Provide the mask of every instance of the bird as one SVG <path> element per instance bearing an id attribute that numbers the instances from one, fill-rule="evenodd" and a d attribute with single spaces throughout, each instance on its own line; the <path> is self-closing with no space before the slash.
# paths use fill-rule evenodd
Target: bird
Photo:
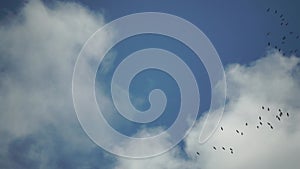
<path id="1" fill-rule="evenodd" d="M 281 109 L 279 109 L 279 112 L 281 112 Z"/>
<path id="2" fill-rule="evenodd" d="M 280 117 L 277 115 L 276 114 L 276 118 L 280 121 Z"/>
<path id="3" fill-rule="evenodd" d="M 262 125 L 262 122 L 260 122 L 260 125 Z"/>
<path id="4" fill-rule="evenodd" d="M 270 126 L 271 129 L 273 129 L 273 126 Z"/>
<path id="5" fill-rule="evenodd" d="M 281 19 L 283 16 L 283 14 L 281 14 L 280 17 Z"/>
<path id="6" fill-rule="evenodd" d="M 241 135 L 244 135 L 243 131 L 242 133 L 241 131 Z"/>
<path id="7" fill-rule="evenodd" d="M 287 117 L 289 117 L 289 113 L 287 113 Z"/>
<path id="8" fill-rule="evenodd" d="M 231 151 L 231 154 L 233 154 L 233 151 Z"/>
<path id="9" fill-rule="evenodd" d="M 230 148 L 231 151 L 234 149 Z"/>
<path id="10" fill-rule="evenodd" d="M 259 116 L 259 120 L 262 120 L 261 116 Z"/>
<path id="11" fill-rule="evenodd" d="M 213 149 L 216 150 L 216 147 L 214 146 L 213 145 Z"/>
<path id="12" fill-rule="evenodd" d="M 223 131 L 223 127 L 221 127 L 222 132 Z"/>
<path id="13" fill-rule="evenodd" d="M 222 147 L 223 150 L 225 150 L 225 147 Z"/>
<path id="14" fill-rule="evenodd" d="M 264 106 L 262 106 L 262 109 L 264 109 Z"/>
<path id="15" fill-rule="evenodd" d="M 290 30 L 289 34 L 293 34 L 292 30 L 291 32 Z"/>
<path id="16" fill-rule="evenodd" d="M 277 14 L 277 10 L 275 10 L 274 13 Z"/>
<path id="17" fill-rule="evenodd" d="M 281 26 L 285 23 L 281 22 Z"/>
<path id="18" fill-rule="evenodd" d="M 277 46 L 275 46 L 275 49 L 277 49 Z M 269 109 L 268 110 L 269 112 Z"/>
<path id="19" fill-rule="evenodd" d="M 284 36 L 283 35 L 282 40 L 285 40 L 286 38 L 286 36 Z"/>
<path id="20" fill-rule="evenodd" d="M 238 132 L 240 131 L 236 130 L 237 133 L 240 133 Z"/>
<path id="21" fill-rule="evenodd" d="M 200 153 L 198 152 L 195 153 L 198 155 L 200 155 Z"/>
<path id="22" fill-rule="evenodd" d="M 267 123 L 269 126 L 272 125 L 268 122 Z"/>
<path id="23" fill-rule="evenodd" d="M 299 39 L 299 35 L 298 36 L 297 34 L 296 39 Z"/>
<path id="24" fill-rule="evenodd" d="M 257 126 L 257 129 L 259 129 L 259 126 Z"/>
<path id="25" fill-rule="evenodd" d="M 288 26 L 288 23 L 284 24 L 287 26 Z"/>
<path id="26" fill-rule="evenodd" d="M 281 111 L 279 115 L 281 117 L 283 114 Z"/>
<path id="27" fill-rule="evenodd" d="M 268 8 L 267 11 L 268 13 L 270 10 L 270 8 Z"/>
<path id="28" fill-rule="evenodd" d="M 269 108 L 266 110 L 270 111 L 270 108 Z M 276 48 L 278 47 L 276 46 L 275 46 Z"/>
<path id="29" fill-rule="evenodd" d="M 270 42 L 268 42 L 268 46 L 270 46 Z"/>
<path id="30" fill-rule="evenodd" d="M 267 36 L 269 36 L 271 33 L 272 32 L 267 32 Z"/>
<path id="31" fill-rule="evenodd" d="M 279 47 L 278 51 L 280 52 L 281 50 Z"/>
<path id="32" fill-rule="evenodd" d="M 248 123 L 245 123 L 246 126 L 248 126 Z"/>

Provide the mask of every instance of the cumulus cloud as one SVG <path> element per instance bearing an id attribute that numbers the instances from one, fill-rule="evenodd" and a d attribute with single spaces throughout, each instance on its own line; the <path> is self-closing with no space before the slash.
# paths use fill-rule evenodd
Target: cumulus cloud
<path id="1" fill-rule="evenodd" d="M 67 167 L 76 168 L 86 168 L 99 167 L 99 157 L 103 157 L 102 152 L 98 149 L 93 149 L 96 147 L 83 132 L 79 124 L 73 107 L 71 91 L 72 81 L 72 77 L 75 61 L 82 46 L 89 36 L 104 24 L 104 20 L 101 14 L 95 13 L 76 3 L 55 2 L 49 7 L 37 0 L 26 2 L 17 14 L 6 19 L 1 22 L 0 31 L 0 89 L 1 93 L 0 102 L 0 134 L 1 132 L 0 168 L 63 168 Z M 111 32 L 103 35 L 101 43 L 108 43 L 110 38 Z M 87 157 L 90 154 L 96 157 Z"/>
<path id="2" fill-rule="evenodd" d="M 163 169 L 195 168 L 212 169 L 221 168 L 236 169 L 243 168 L 247 169 L 254 168 L 275 169 L 284 168 L 293 169 L 300 165 L 298 158 L 300 154 L 300 145 L 298 144 L 300 140 L 300 108 L 298 102 L 300 98 L 299 67 L 300 59 L 294 56 L 289 57 L 285 57 L 278 53 L 271 51 L 266 56 L 247 65 L 233 64 L 229 65 L 226 70 L 228 89 L 228 100 L 222 121 L 219 127 L 223 125 L 224 131 L 218 130 L 209 141 L 202 145 L 198 144 L 198 139 L 200 132 L 200 127 L 204 119 L 200 119 L 195 127 L 184 141 L 184 150 L 187 154 L 188 158 L 178 154 L 178 147 L 160 156 L 148 159 L 139 160 L 119 159 L 117 168 L 154 168 Z M 280 122 L 275 118 L 279 108 L 284 112 L 288 112 L 291 114 L 289 118 L 284 115 Z M 263 125 L 258 130 L 256 127 L 259 123 L 258 116 L 262 116 Z M 270 107 L 270 112 L 261 109 L 262 104 L 266 107 Z M 266 123 L 270 122 L 273 126 L 275 130 L 271 130 Z M 141 149 L 149 147 L 149 145 L 145 145 L 134 148 Z M 237 134 L 236 129 L 242 131 L 244 135 Z M 233 148 L 234 154 L 231 154 L 229 148 Z M 195 155 L 198 150 L 200 156 Z M 218 150 L 213 150 L 214 145 Z M 223 145 L 227 150 L 222 150 Z M 247 121 L 248 126 L 244 125 Z"/>

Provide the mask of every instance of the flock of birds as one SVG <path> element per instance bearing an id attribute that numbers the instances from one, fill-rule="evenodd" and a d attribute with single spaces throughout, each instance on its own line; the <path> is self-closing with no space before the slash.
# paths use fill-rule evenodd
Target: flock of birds
<path id="1" fill-rule="evenodd" d="M 280 26 L 284 32 L 282 36 L 281 36 L 274 43 L 270 41 L 274 37 L 272 32 L 267 32 L 266 35 L 269 40 L 267 44 L 268 47 L 272 47 L 274 48 L 284 56 L 288 54 L 292 55 L 293 54 L 297 54 L 298 50 L 297 48 L 295 49 L 287 49 L 287 44 L 293 42 L 297 41 L 296 44 L 300 44 L 300 35 L 293 31 L 289 30 L 289 23 L 283 14 L 279 13 L 280 12 L 276 9 L 267 8 L 266 11 L 267 13 L 271 14 L 279 19 Z M 274 130 L 274 125 L 269 121 L 264 121 L 262 116 L 258 116 L 258 123 L 256 124 L 256 128 L 259 129 L 265 125 L 266 126 L 272 130 Z M 274 118 L 280 122 L 284 117 L 288 117 L 291 115 L 287 112 L 285 113 L 280 109 L 278 109 L 278 111 Z M 216 146 L 212 146 L 212 150 L 214 151 L 218 151 L 219 150 L 224 151 L 229 150 L 230 154 L 234 154 L 234 150 L 232 147 Z M 236 128 L 235 132 L 240 135 L 243 136 L 246 134 L 242 131 L 237 129 Z M 268 107 L 262 106 L 261 109 L 270 112 L 270 108 Z M 221 126 L 220 128 L 221 132 L 223 132 L 225 127 Z M 250 126 L 248 122 L 245 122 L 245 127 Z M 200 153 L 197 150 L 196 154 L 200 157 Z"/>
<path id="2" fill-rule="evenodd" d="M 264 122 L 263 117 L 260 114 L 258 117 L 258 123 L 256 124 L 256 128 L 259 129 L 260 129 L 260 127 L 264 126 L 264 123 L 265 123 L 267 127 L 268 127 L 272 130 L 274 130 L 274 126 L 272 125 L 270 121 L 266 121 Z M 287 118 L 291 116 L 290 115 L 288 112 L 284 113 L 281 109 L 278 109 L 278 112 L 274 115 L 277 121 L 278 120 L 280 122 L 282 118 L 287 117 Z M 229 150 L 230 154 L 234 154 L 234 149 L 231 147 L 225 148 L 227 147 L 221 146 L 212 146 L 212 149 L 215 151 L 219 150 L 219 149 L 223 151 Z M 238 129 L 236 129 L 235 132 L 240 135 L 243 136 L 246 134 L 242 131 Z M 269 107 L 265 108 L 265 106 L 262 106 L 261 109 L 269 112 L 272 110 Z M 224 128 L 222 125 L 220 128 L 221 132 L 225 131 L 224 130 Z M 248 122 L 245 122 L 245 126 L 248 127 L 250 126 Z M 199 156 L 200 156 L 200 154 L 197 150 L 196 154 Z"/>
<path id="3" fill-rule="evenodd" d="M 272 36 L 272 32 L 267 32 L 266 35 L 269 40 L 267 44 L 269 47 L 273 47 L 280 52 L 282 52 L 283 56 L 287 55 L 289 53 L 290 55 L 295 54 L 299 51 L 296 47 L 296 49 L 289 48 L 291 49 L 284 50 L 285 47 L 285 49 L 287 48 L 286 45 L 288 41 L 289 40 L 293 41 L 295 40 L 300 42 L 300 35 L 295 32 L 291 30 L 289 30 L 289 23 L 282 13 L 280 15 L 277 9 L 271 10 L 273 9 L 269 8 L 265 11 L 275 16 L 279 19 L 280 27 L 282 27 L 284 31 L 284 34 L 278 39 L 280 40 L 274 43 L 271 43 L 270 40 Z"/>

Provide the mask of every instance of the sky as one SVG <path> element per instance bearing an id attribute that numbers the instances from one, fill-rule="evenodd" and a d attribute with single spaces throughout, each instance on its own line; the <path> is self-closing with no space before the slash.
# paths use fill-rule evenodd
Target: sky
<path id="1" fill-rule="evenodd" d="M 159 1 L 92 1 L 67 1 L 14 0 L 2 2 L 0 6 L 0 106 L 0 168 L 64 168 L 137 169 L 141 168 L 174 169 L 184 168 L 195 169 L 240 168 L 293 169 L 300 165 L 298 158 L 300 150 L 300 108 L 298 103 L 300 98 L 300 63 L 299 54 L 300 41 L 297 37 L 300 33 L 299 10 L 300 4 L 297 0 L 287 2 L 282 0 L 226 1 L 175 1 L 171 0 Z M 93 108 L 89 106 L 80 107 L 74 103 L 74 73 L 82 49 L 91 35 L 106 24 L 121 17 L 140 12 L 159 12 L 171 14 L 184 19 L 193 24 L 205 34 L 217 52 L 226 76 L 226 99 L 223 117 L 211 138 L 202 145 L 197 140 L 204 124 L 213 126 L 216 119 L 205 120 L 209 113 L 210 104 L 213 96 L 212 90 L 219 90 L 218 85 L 212 85 L 205 65 L 187 45 L 173 38 L 154 34 L 146 34 L 129 37 L 116 45 L 106 53 L 104 52 L 118 34 L 118 29 L 108 29 L 100 33 L 96 43 L 87 49 L 87 53 L 96 51 L 106 55 L 99 66 L 93 58 L 82 64 L 86 70 L 96 69 L 95 77 L 79 76 L 79 80 L 84 79 L 95 79 L 96 102 L 108 124 L 118 132 L 130 137 L 140 138 L 154 136 L 171 127 L 179 114 L 182 105 L 181 84 L 187 84 L 192 86 L 192 82 L 177 83 L 178 79 L 166 72 L 153 68 L 139 72 L 132 80 L 128 89 L 130 103 L 140 112 L 151 110 L 153 105 L 165 103 L 160 100 L 148 100 L 149 94 L 156 88 L 164 92 L 167 101 L 160 117 L 149 123 L 132 122 L 121 115 L 114 101 L 119 101 L 125 110 L 131 110 L 130 105 L 117 98 L 127 91 L 113 83 L 114 72 L 129 55 L 147 48 L 160 48 L 175 54 L 188 65 L 195 78 L 200 95 L 200 101 L 189 99 L 185 103 L 200 104 L 195 123 L 182 140 L 164 152 L 149 158 L 137 159 L 120 157 L 127 153 L 138 154 L 158 152 L 173 143 L 168 136 L 160 137 L 158 142 L 139 142 L 120 140 L 104 127 L 104 123 L 94 123 L 97 117 L 87 120 L 98 125 L 97 132 L 104 143 L 110 143 L 117 155 L 98 145 L 84 126 L 78 111 L 90 112 Z M 84 91 L 90 91 L 83 80 L 80 86 L 84 93 L 75 93 L 86 106 L 91 101 L 85 98 Z M 177 70 L 178 77 L 187 75 L 183 70 L 171 65 L 172 70 Z M 115 99 L 111 92 L 112 88 L 119 89 Z M 280 109 L 284 114 L 279 120 L 275 118 Z M 194 105 L 190 104 L 186 110 L 193 110 Z M 215 94 L 222 98 L 222 91 Z M 152 63 L 150 59 L 144 63 Z"/>

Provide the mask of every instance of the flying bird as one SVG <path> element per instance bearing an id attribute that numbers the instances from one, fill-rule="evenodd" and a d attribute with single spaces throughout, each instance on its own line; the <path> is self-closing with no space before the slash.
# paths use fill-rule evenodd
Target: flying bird
<path id="1" fill-rule="evenodd" d="M 198 152 L 195 153 L 198 155 L 200 155 L 200 153 Z"/>
<path id="2" fill-rule="evenodd" d="M 260 122 L 260 125 L 262 125 L 262 122 Z"/>
<path id="3" fill-rule="evenodd" d="M 259 116 L 259 120 L 262 120 L 261 116 Z"/>
<path id="4" fill-rule="evenodd" d="M 216 150 L 216 147 L 214 145 L 213 149 Z"/>
<path id="5" fill-rule="evenodd" d="M 285 40 L 286 38 L 286 36 L 284 36 L 283 35 L 282 40 Z"/>
<path id="6" fill-rule="evenodd" d="M 289 113 L 287 113 L 287 117 L 289 117 Z"/>
<path id="7" fill-rule="evenodd" d="M 267 11 L 268 13 L 270 10 L 270 8 L 268 8 Z"/>
<path id="8" fill-rule="evenodd" d="M 223 150 L 225 150 L 225 147 L 222 147 Z"/>
<path id="9" fill-rule="evenodd" d="M 240 131 L 236 130 L 237 133 L 240 133 L 238 132 Z"/>
<path id="10" fill-rule="evenodd" d="M 222 132 L 223 131 L 223 127 L 221 127 Z"/>
<path id="11" fill-rule="evenodd" d="M 245 123 L 246 126 L 248 126 L 248 123 Z"/>
<path id="12" fill-rule="evenodd" d="M 266 109 L 269 111 L 270 111 L 270 108 Z M 274 47 L 277 48 L 277 46 Z"/>
<path id="13" fill-rule="evenodd" d="M 279 115 L 281 117 L 283 114 L 281 111 Z"/>
<path id="14" fill-rule="evenodd" d="M 257 129 L 259 129 L 259 126 L 257 126 Z"/>
<path id="15" fill-rule="evenodd" d="M 242 133 L 241 131 L 241 135 L 244 135 L 243 131 Z"/>
<path id="16" fill-rule="evenodd" d="M 264 106 L 262 106 L 262 109 L 264 109 Z"/>

